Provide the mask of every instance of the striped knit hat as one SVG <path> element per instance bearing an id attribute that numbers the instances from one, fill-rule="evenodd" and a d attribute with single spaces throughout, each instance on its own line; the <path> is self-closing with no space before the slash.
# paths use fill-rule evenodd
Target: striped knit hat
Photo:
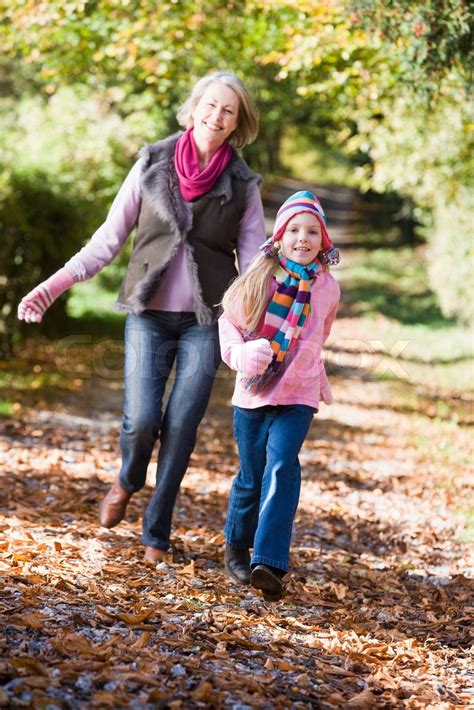
<path id="1" fill-rule="evenodd" d="M 304 212 L 308 212 L 316 216 L 321 226 L 322 231 L 321 256 L 323 263 L 333 265 L 339 263 L 340 259 L 339 251 L 334 246 L 329 236 L 326 225 L 326 217 L 323 209 L 319 201 L 314 194 L 309 191 L 299 191 L 288 198 L 279 209 L 276 218 L 272 237 L 265 242 L 259 249 L 266 255 L 271 255 L 276 252 L 274 244 L 282 237 L 289 220 L 297 214 Z"/>

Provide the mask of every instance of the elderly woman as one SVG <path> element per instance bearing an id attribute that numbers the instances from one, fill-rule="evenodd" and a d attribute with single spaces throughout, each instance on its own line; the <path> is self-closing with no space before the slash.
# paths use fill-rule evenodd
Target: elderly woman
<path id="1" fill-rule="evenodd" d="M 28 322 L 40 322 L 45 311 L 60 294 L 75 283 L 91 278 L 114 258 L 125 243 L 132 229 L 136 227 L 132 253 L 115 308 L 127 312 L 125 331 L 125 405 L 120 437 L 122 464 L 118 478 L 100 505 L 99 524 L 110 529 L 123 520 L 130 497 L 145 485 L 146 472 L 157 437 L 161 437 L 155 489 L 144 516 L 142 541 L 145 545 L 145 561 L 155 564 L 169 547 L 173 507 L 195 443 L 197 429 L 205 411 L 220 358 L 216 318 L 218 305 L 228 284 L 236 277 L 235 253 L 241 273 L 245 270 L 265 237 L 263 210 L 259 190 L 260 177 L 253 173 L 236 151 L 256 138 L 258 123 L 256 111 L 243 83 L 232 73 L 218 72 L 200 79 L 176 115 L 184 130 L 145 147 L 117 194 L 106 220 L 89 241 L 65 266 L 23 298 L 18 308 L 18 317 Z M 176 378 L 164 413 L 161 405 L 172 364 L 176 362 Z"/>

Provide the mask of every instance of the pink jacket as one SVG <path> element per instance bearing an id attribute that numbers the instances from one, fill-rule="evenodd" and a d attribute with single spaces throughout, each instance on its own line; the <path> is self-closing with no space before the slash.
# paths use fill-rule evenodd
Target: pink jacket
<path id="1" fill-rule="evenodd" d="M 323 345 L 329 335 L 332 324 L 336 315 L 340 297 L 340 286 L 330 273 L 321 271 L 312 287 L 311 302 L 312 310 L 307 319 L 294 348 L 286 358 L 290 358 L 287 369 L 272 386 L 260 393 L 250 394 L 242 384 L 242 374 L 238 370 L 232 402 L 236 406 L 250 409 L 266 405 L 303 404 L 318 409 L 321 398 L 327 404 L 331 404 L 333 400 L 329 383 L 321 357 Z M 222 360 L 230 367 L 237 360 L 235 348 L 245 348 L 245 342 L 240 329 L 224 314 L 219 319 L 219 329 Z M 277 287 L 276 279 L 271 280 L 268 298 L 271 298 Z"/>

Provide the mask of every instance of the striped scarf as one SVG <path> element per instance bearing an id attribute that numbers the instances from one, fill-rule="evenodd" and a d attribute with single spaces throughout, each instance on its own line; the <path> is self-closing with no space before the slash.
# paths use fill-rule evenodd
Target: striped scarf
<path id="1" fill-rule="evenodd" d="M 279 255 L 280 266 L 275 274 L 276 280 L 280 282 L 269 304 L 265 314 L 264 323 L 258 337 L 268 338 L 274 354 L 272 361 L 263 374 L 245 378 L 244 383 L 247 390 L 252 393 L 262 391 L 272 384 L 285 370 L 285 358 L 294 345 L 311 309 L 310 303 L 312 282 L 315 278 L 319 268 L 318 264 L 314 262 L 304 266 Z"/>

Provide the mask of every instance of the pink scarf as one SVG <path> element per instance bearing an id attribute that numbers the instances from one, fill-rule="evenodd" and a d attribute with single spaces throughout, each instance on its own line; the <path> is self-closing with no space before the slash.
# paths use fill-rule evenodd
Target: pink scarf
<path id="1" fill-rule="evenodd" d="M 231 146 L 226 141 L 220 146 L 204 169 L 200 171 L 198 151 L 193 136 L 193 129 L 189 128 L 181 135 L 176 144 L 174 159 L 175 168 L 179 179 L 181 193 L 186 201 L 192 201 L 211 190 L 229 162 L 233 153 Z"/>

